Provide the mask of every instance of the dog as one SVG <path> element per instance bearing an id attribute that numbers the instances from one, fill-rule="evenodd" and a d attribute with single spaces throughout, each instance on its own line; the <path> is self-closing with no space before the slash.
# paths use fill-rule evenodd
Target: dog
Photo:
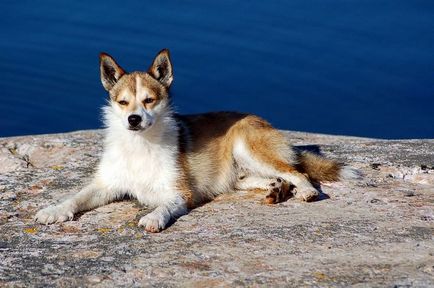
<path id="1" fill-rule="evenodd" d="M 149 232 L 158 232 L 166 228 L 169 222 L 221 194 L 236 190 L 264 189 L 269 191 L 264 201 L 269 204 L 279 203 L 293 196 L 301 201 L 312 201 L 320 195 L 313 183 L 361 177 L 357 170 L 315 154 L 298 151 L 291 146 L 284 134 L 274 128 L 266 121 L 255 115 L 232 112 L 220 112 L 192 115 L 178 115 L 173 111 L 169 90 L 173 80 L 173 69 L 169 51 L 163 48 L 157 55 L 147 72 L 137 72 L 127 73 L 109 54 L 100 53 L 100 64 L 101 82 L 109 96 L 108 104 L 103 109 L 105 132 L 104 152 L 92 181 L 78 193 L 61 203 L 41 210 L 34 216 L 37 223 L 48 224 L 72 220 L 76 213 L 93 209 L 128 196 L 135 198 L 142 204 L 155 207 L 153 211 L 141 218 L 137 224 Z"/>

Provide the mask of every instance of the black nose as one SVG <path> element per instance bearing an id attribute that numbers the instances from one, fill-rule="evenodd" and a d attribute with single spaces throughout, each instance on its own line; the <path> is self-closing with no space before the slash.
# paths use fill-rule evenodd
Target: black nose
<path id="1" fill-rule="evenodd" d="M 138 126 L 139 124 L 142 120 L 141 116 L 137 115 L 131 115 L 128 117 L 128 121 L 131 126 L 134 127 Z"/>

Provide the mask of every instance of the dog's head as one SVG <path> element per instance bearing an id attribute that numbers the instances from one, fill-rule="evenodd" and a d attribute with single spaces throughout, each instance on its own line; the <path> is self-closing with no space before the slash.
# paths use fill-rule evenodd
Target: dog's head
<path id="1" fill-rule="evenodd" d="M 106 91 L 108 91 L 110 98 L 110 104 L 116 115 L 120 117 L 123 124 L 127 129 L 134 131 L 142 131 L 147 129 L 153 125 L 160 114 L 167 110 L 169 103 L 169 89 L 173 79 L 173 72 L 168 49 L 163 49 L 157 55 L 147 72 L 136 72 L 128 73 L 120 66 L 116 62 L 111 56 L 105 53 L 100 53 L 100 63 L 101 81 Z"/>

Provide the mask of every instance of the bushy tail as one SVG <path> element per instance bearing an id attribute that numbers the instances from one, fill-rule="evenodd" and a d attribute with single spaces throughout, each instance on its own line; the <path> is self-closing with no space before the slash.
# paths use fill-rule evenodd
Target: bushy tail
<path id="1" fill-rule="evenodd" d="M 356 169 L 337 162 L 333 160 L 327 159 L 319 155 L 308 152 L 300 152 L 298 161 L 297 168 L 300 172 L 308 174 L 309 178 L 314 182 L 331 181 L 336 181 L 348 179 L 357 179 L 361 178 L 362 174 Z"/>

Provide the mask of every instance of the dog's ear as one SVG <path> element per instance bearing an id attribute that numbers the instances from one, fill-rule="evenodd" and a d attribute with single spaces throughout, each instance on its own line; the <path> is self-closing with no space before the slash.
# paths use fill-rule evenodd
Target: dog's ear
<path id="1" fill-rule="evenodd" d="M 125 72 L 116 62 L 111 56 L 103 52 L 101 53 L 100 54 L 100 66 L 101 80 L 103 87 L 104 85 L 105 90 L 110 91 L 116 83 L 121 77 L 121 76 L 125 74 Z"/>
<path id="2" fill-rule="evenodd" d="M 172 64 L 170 60 L 170 54 L 168 49 L 163 49 L 158 53 L 148 71 L 148 72 L 151 76 L 157 80 L 166 87 L 169 88 L 173 80 L 173 71 Z"/>

